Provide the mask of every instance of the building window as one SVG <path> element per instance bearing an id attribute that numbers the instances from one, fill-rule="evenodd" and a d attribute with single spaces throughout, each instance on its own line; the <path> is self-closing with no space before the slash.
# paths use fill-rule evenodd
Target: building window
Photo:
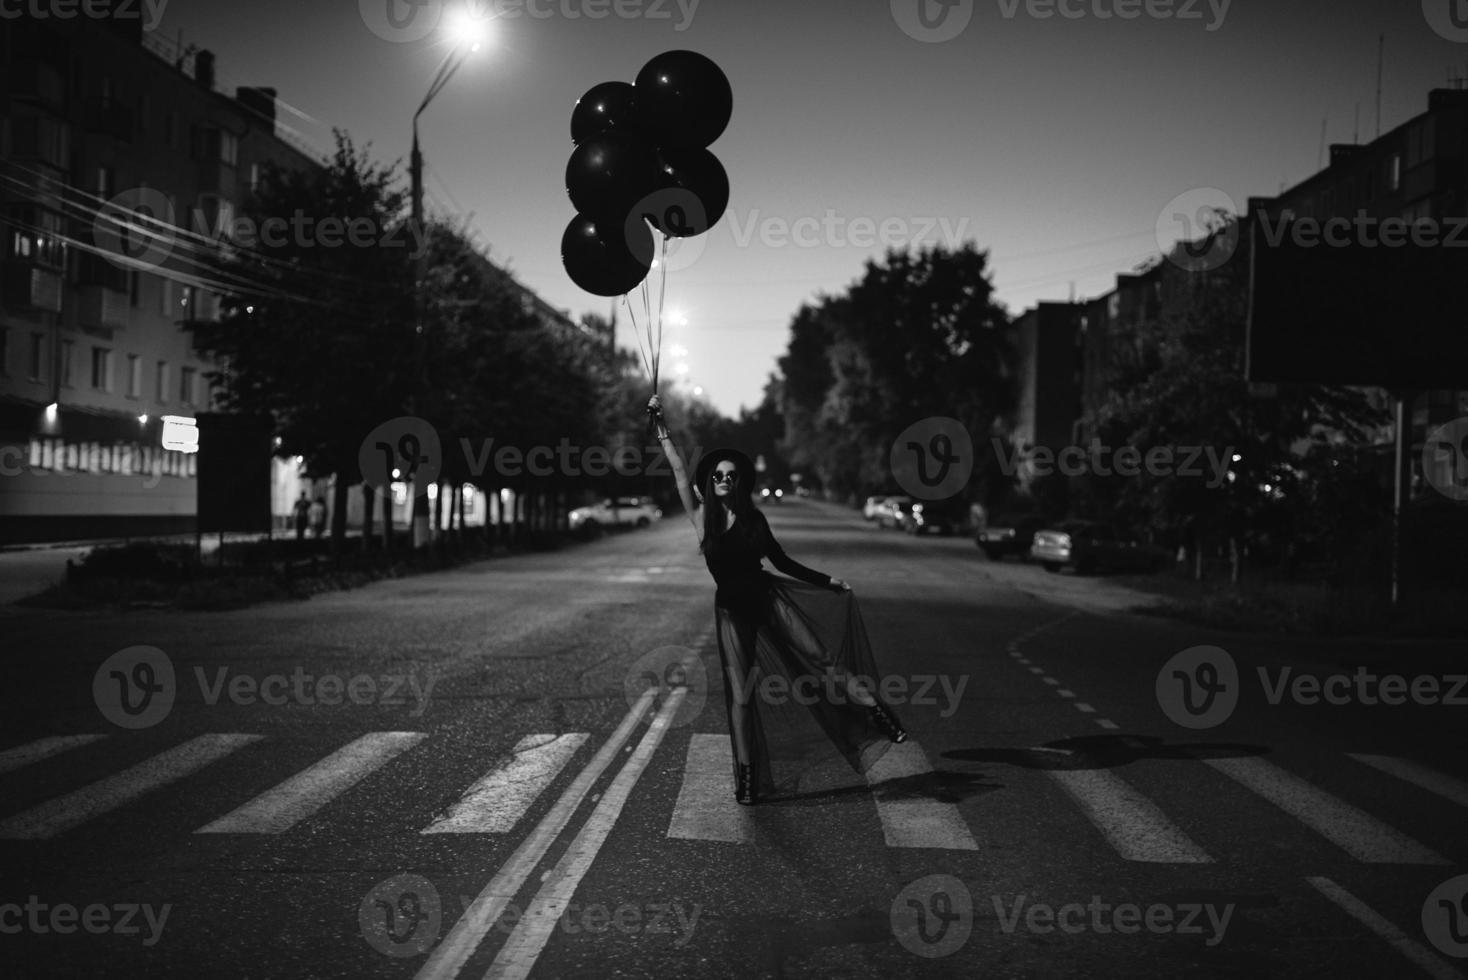
<path id="1" fill-rule="evenodd" d="M 112 392 L 112 352 L 105 348 L 93 347 L 91 362 L 91 385 L 94 390 Z"/>
<path id="2" fill-rule="evenodd" d="M 42 381 L 45 376 L 44 368 L 45 364 L 45 338 L 43 334 L 32 332 L 29 363 L 29 379 L 33 381 Z"/>
<path id="3" fill-rule="evenodd" d="M 8 350 L 9 342 L 9 332 L 8 328 L 0 327 L 0 375 L 9 375 L 9 369 Z"/>
<path id="4" fill-rule="evenodd" d="M 141 273 L 132 270 L 129 274 L 129 287 L 130 303 L 132 307 L 137 308 L 140 304 L 140 287 Z"/>
<path id="5" fill-rule="evenodd" d="M 128 357 L 128 378 L 127 397 L 135 399 L 140 398 L 142 383 L 142 358 L 131 353 Z"/>
<path id="6" fill-rule="evenodd" d="M 172 280 L 160 276 L 159 281 L 160 288 L 159 292 L 160 300 L 160 314 L 166 317 L 171 317 L 172 313 L 172 298 L 173 284 Z"/>
<path id="7" fill-rule="evenodd" d="M 17 115 L 11 120 L 11 146 L 13 155 L 17 158 L 39 158 L 56 167 L 69 167 L 69 129 L 52 119 Z"/>
<path id="8" fill-rule="evenodd" d="M 255 193 L 258 189 L 260 178 L 260 172 L 261 168 L 259 163 L 255 163 L 250 166 L 249 188 L 251 193 Z"/>
<path id="9" fill-rule="evenodd" d="M 110 167 L 98 167 L 96 177 L 96 195 L 104 199 L 109 199 L 113 196 L 114 172 Z"/>
<path id="10" fill-rule="evenodd" d="M 61 384 L 70 388 L 73 384 L 73 353 L 74 345 L 72 341 L 61 341 Z"/>
<path id="11" fill-rule="evenodd" d="M 168 396 L 169 388 L 169 366 L 167 361 L 159 360 L 156 365 L 156 383 L 155 400 L 161 405 L 167 404 L 169 400 Z"/>
<path id="12" fill-rule="evenodd" d="M 1402 159 L 1400 153 L 1393 153 L 1390 159 L 1388 181 L 1388 189 L 1394 192 L 1400 190 L 1401 176 L 1401 167 Z"/>
<path id="13" fill-rule="evenodd" d="M 181 404 L 187 407 L 192 407 L 194 403 L 195 369 L 188 367 L 182 367 L 180 373 L 179 400 Z"/>

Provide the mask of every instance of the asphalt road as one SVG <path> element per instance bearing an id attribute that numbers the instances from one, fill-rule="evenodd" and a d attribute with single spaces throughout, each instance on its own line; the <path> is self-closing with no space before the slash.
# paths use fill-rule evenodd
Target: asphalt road
<path id="1" fill-rule="evenodd" d="M 751 810 L 732 803 L 709 578 L 683 518 L 554 553 L 517 556 L 296 602 L 225 613 L 0 611 L 8 670 L 0 726 L 0 952 L 6 976 L 299 977 L 1461 977 L 1468 947 L 1466 891 L 1468 772 L 1461 750 L 1466 704 L 1448 704 L 1462 653 L 1449 645 L 1282 641 L 1223 634 L 1123 611 L 1138 599 L 1112 582 L 985 560 L 968 539 L 912 539 L 827 505 L 797 500 L 768 509 L 777 536 L 796 559 L 850 581 L 910 738 L 863 778 L 813 732 L 803 756 L 778 761 L 785 798 Z M 685 659 L 681 684 L 646 682 Z M 1406 704 L 1382 675 L 1401 675 Z"/>

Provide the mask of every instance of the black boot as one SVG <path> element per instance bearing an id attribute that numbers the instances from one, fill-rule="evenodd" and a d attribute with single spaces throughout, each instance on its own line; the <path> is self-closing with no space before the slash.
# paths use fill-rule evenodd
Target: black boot
<path id="1" fill-rule="evenodd" d="M 736 768 L 736 779 L 735 794 L 736 802 L 742 805 L 754 805 L 758 802 L 757 797 L 757 792 L 754 786 L 751 774 L 751 767 L 747 764 L 738 764 Z"/>
<path id="2" fill-rule="evenodd" d="M 907 739 L 907 733 L 888 710 L 879 702 L 867 707 L 874 723 L 893 743 L 901 743 Z"/>

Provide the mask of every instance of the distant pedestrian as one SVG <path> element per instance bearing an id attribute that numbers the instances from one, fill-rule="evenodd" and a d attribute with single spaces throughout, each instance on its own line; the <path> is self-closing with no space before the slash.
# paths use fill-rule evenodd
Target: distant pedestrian
<path id="1" fill-rule="evenodd" d="M 311 504 L 309 510 L 309 520 L 314 537 L 318 539 L 323 537 L 326 529 L 327 513 L 326 503 L 323 496 L 318 495 Z"/>
<path id="2" fill-rule="evenodd" d="M 294 522 L 297 540 L 303 540 L 308 526 L 311 504 L 307 497 L 306 491 L 302 490 L 297 501 L 293 505 Z"/>

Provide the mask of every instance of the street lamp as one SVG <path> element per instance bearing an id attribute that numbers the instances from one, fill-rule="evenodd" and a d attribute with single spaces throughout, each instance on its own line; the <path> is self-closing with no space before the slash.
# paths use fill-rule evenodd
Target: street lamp
<path id="1" fill-rule="evenodd" d="M 428 90 L 412 118 L 412 144 L 410 167 L 412 219 L 416 246 L 413 258 L 413 285 L 414 339 L 416 358 L 415 386 L 410 392 L 409 414 L 415 414 L 418 389 L 424 385 L 425 354 L 426 340 L 422 321 L 421 284 L 424 263 L 423 234 L 423 163 L 418 134 L 418 119 L 430 103 L 446 86 L 470 53 L 478 52 L 487 31 L 487 20 L 465 7 L 451 12 L 445 23 L 445 33 L 450 49 L 436 71 Z M 412 539 L 414 548 L 422 547 L 429 541 L 429 502 L 426 494 L 415 493 L 413 500 Z"/>

